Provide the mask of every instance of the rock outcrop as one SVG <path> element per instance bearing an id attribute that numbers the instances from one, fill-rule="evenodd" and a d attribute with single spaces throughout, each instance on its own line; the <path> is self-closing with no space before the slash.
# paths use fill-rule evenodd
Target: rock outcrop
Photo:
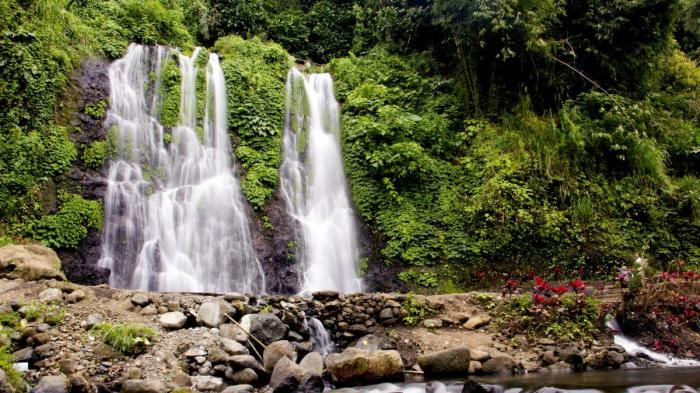
<path id="1" fill-rule="evenodd" d="M 56 252 L 47 247 L 39 245 L 9 245 L 0 248 L 0 276 L 11 278 L 20 278 L 24 280 L 31 281 L 47 279 L 67 280 L 61 269 L 61 263 Z"/>
<path id="2" fill-rule="evenodd" d="M 423 355 L 418 357 L 417 361 L 427 378 L 450 377 L 463 377 L 469 374 L 470 360 L 470 349 L 466 347 L 456 347 Z"/>
<path id="3" fill-rule="evenodd" d="M 400 381 L 404 379 L 404 365 L 399 352 L 392 350 L 379 350 L 370 352 L 365 350 L 354 348 L 349 348 L 341 353 L 335 354 L 329 354 L 326 358 L 326 367 L 332 378 L 339 385 L 362 384 L 369 384 L 378 382 L 395 381 Z"/>

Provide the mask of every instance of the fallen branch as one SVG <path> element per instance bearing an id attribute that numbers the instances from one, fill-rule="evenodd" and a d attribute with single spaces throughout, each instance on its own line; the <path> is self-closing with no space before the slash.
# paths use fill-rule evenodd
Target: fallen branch
<path id="1" fill-rule="evenodd" d="M 244 328 L 241 325 L 228 315 L 225 316 L 230 320 L 236 325 L 245 333 L 264 349 L 266 348 L 266 345 L 264 344 L 257 338 L 249 332 Z"/>

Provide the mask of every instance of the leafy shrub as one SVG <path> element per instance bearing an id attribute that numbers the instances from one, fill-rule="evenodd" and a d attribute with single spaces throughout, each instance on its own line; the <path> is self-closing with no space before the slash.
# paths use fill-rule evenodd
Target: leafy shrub
<path id="1" fill-rule="evenodd" d="M 91 329 L 91 333 L 95 334 L 98 337 L 104 342 L 123 354 L 136 354 L 143 353 L 151 345 L 151 341 L 156 335 L 156 331 L 148 326 L 137 324 L 118 324 L 114 325 L 109 323 L 100 323 Z"/>
<path id="2" fill-rule="evenodd" d="M 95 200 L 86 200 L 78 195 L 66 193 L 59 195 L 60 207 L 58 212 L 27 223 L 24 229 L 25 236 L 43 241 L 49 246 L 55 248 L 75 248 L 87 235 L 89 229 L 99 230 L 102 226 L 102 204 Z"/>
<path id="3" fill-rule="evenodd" d="M 266 202 L 273 194 L 277 183 L 283 130 L 284 112 L 284 85 L 287 73 L 292 64 L 289 56 L 279 45 L 265 43 L 258 39 L 247 40 L 234 36 L 220 38 L 215 44 L 214 49 L 222 58 L 222 69 L 226 79 L 229 127 L 235 149 L 235 154 L 243 167 L 241 183 L 243 193 L 251 204 L 257 211 L 261 211 Z"/>
<path id="4" fill-rule="evenodd" d="M 97 170 L 101 169 L 104 165 L 106 157 L 106 141 L 95 141 L 86 147 L 83 151 L 83 161 L 88 168 L 92 169 Z"/>
<path id="5" fill-rule="evenodd" d="M 402 304 L 402 309 L 408 314 L 401 320 L 408 326 L 412 326 L 418 324 L 428 316 L 434 313 L 434 309 L 433 311 L 424 300 L 418 298 L 412 293 L 408 293 L 407 297 Z"/>

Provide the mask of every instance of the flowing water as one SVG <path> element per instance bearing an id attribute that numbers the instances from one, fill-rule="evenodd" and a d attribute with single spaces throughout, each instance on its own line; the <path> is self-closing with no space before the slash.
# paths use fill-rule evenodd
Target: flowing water
<path id="1" fill-rule="evenodd" d="M 218 292 L 232 291 L 262 293 L 265 289 L 263 272 L 252 246 L 248 219 L 243 205 L 241 192 L 232 160 L 233 156 L 227 132 L 227 108 L 224 78 L 217 56 L 210 53 L 206 70 L 206 101 L 203 118 L 198 123 L 196 85 L 198 70 L 194 62 L 200 52 L 197 48 L 190 58 L 164 47 L 149 47 L 132 44 L 124 58 L 115 61 L 109 69 L 110 87 L 110 109 L 107 115 L 107 126 L 116 131 L 118 140 L 118 158 L 111 162 L 105 199 L 105 218 L 102 255 L 100 265 L 111 269 L 110 284 L 114 287 L 163 291 Z M 169 132 L 158 120 L 162 100 L 159 94 L 161 75 L 165 61 L 177 55 L 182 79 L 179 124 Z"/>
<path id="2" fill-rule="evenodd" d="M 314 351 L 319 353 L 324 356 L 337 351 L 335 344 L 332 340 L 329 333 L 325 328 L 321 321 L 316 318 L 311 317 L 306 319 L 306 321 L 310 331 L 311 340 L 313 344 Z"/>
<path id="3" fill-rule="evenodd" d="M 547 393 L 572 392 L 581 393 L 596 393 L 600 392 L 609 393 L 697 393 L 700 386 L 700 368 L 674 368 L 672 369 L 632 369 L 601 371 L 594 371 L 579 373 L 534 373 L 523 376 L 476 378 L 487 390 L 493 393 L 526 393 L 530 392 Z M 427 383 L 406 383 L 396 384 L 388 383 L 352 388 L 338 389 L 331 392 L 339 393 L 458 393 L 462 391 L 463 383 L 459 381 L 435 381 Z"/>
<path id="4" fill-rule="evenodd" d="M 356 270 L 359 257 L 357 234 L 353 209 L 349 199 L 339 139 L 340 131 L 339 106 L 334 96 L 333 83 L 329 74 L 302 75 L 296 68 L 289 71 L 286 88 L 287 104 L 283 150 L 283 162 L 280 169 L 281 188 L 289 213 L 298 223 L 299 230 L 297 254 L 304 268 L 302 292 L 306 293 L 329 289 L 349 293 L 362 291 L 362 284 Z"/>

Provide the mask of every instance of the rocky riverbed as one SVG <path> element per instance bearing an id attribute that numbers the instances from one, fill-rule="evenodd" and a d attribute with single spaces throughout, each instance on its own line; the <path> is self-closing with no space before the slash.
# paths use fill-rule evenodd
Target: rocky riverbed
<path id="1" fill-rule="evenodd" d="M 491 303 L 484 304 L 484 294 L 475 293 L 427 296 L 375 293 L 345 295 L 330 291 L 314 293 L 311 297 L 289 296 L 258 296 L 234 293 L 219 295 L 139 292 L 115 289 L 105 285 L 83 286 L 67 282 L 44 262 L 40 275 L 6 274 L 0 281 L 0 314 L 21 318 L 15 329 L 6 328 L 5 346 L 12 349 L 12 360 L 22 372 L 30 389 L 37 393 L 96 392 L 148 393 L 198 391 L 246 392 L 260 389 L 279 393 L 299 391 L 320 392 L 325 386 L 338 387 L 403 380 L 408 376 L 426 378 L 466 378 L 473 375 L 560 372 L 627 367 L 631 360 L 622 347 L 612 344 L 612 333 L 584 340 L 556 340 L 525 334 L 503 334 L 490 311 L 501 298 L 498 294 L 490 295 Z M 155 334 L 141 342 L 141 352 L 127 354 L 110 345 L 92 328 L 102 323 L 118 326 L 137 324 L 150 327 Z M 321 333 L 310 328 L 310 317 L 321 321 L 336 348 L 330 354 L 321 344 Z M 6 376 L 2 384 L 7 391 L 17 390 L 7 383 Z"/>

